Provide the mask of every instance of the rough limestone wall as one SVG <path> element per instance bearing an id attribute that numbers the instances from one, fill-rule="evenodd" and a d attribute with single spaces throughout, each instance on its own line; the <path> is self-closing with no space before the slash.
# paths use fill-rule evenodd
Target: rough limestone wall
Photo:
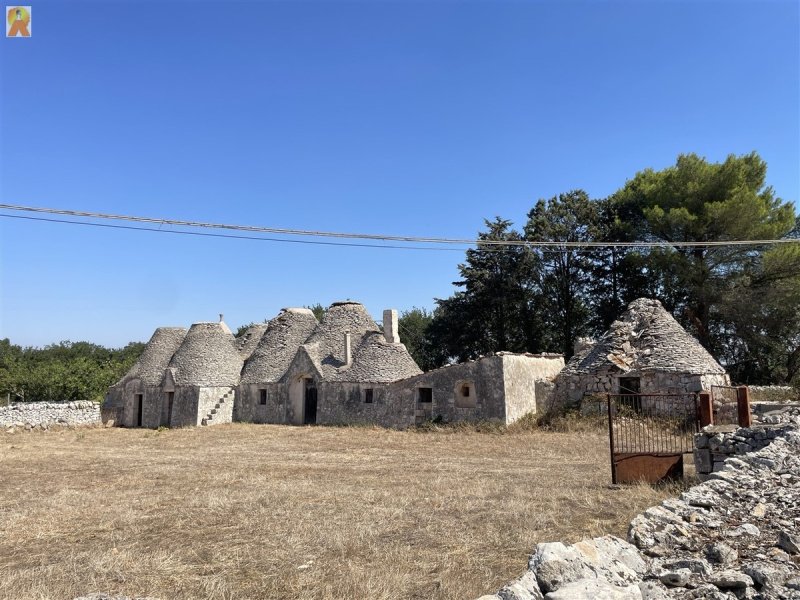
<path id="1" fill-rule="evenodd" d="M 430 407 L 432 419 L 439 417 L 446 422 L 492 420 L 505 422 L 505 403 L 503 377 L 503 365 L 501 356 L 492 356 L 475 361 L 445 367 L 403 380 L 389 384 L 387 393 L 391 396 L 391 405 L 401 407 L 402 411 L 411 410 L 409 425 L 414 423 L 414 412 L 417 406 L 417 387 L 432 387 L 433 400 Z M 474 384 L 475 407 L 456 407 L 456 394 L 460 386 L 466 383 Z"/>
<path id="2" fill-rule="evenodd" d="M 203 419 L 215 408 L 218 401 L 226 394 L 235 390 L 234 386 L 211 386 L 199 388 L 198 395 L 198 407 L 197 412 L 196 425 L 200 425 Z M 232 411 L 235 398 L 235 394 L 231 392 L 217 411 L 213 418 L 213 424 L 230 423 L 232 420 Z"/>
<path id="3" fill-rule="evenodd" d="M 779 403 L 792 402 L 800 402 L 800 388 L 785 386 L 748 386 L 750 394 L 750 402 L 775 402 Z"/>
<path id="4" fill-rule="evenodd" d="M 388 393 L 388 385 L 375 383 L 331 382 L 324 382 L 318 390 L 318 403 L 317 422 L 323 424 L 348 424 L 359 425 L 370 424 L 401 428 L 413 423 L 413 407 L 410 403 L 402 404 L 396 397 Z M 365 392 L 368 388 L 373 390 L 373 402 L 365 403 Z"/>
<path id="5" fill-rule="evenodd" d="M 280 424 L 285 422 L 285 400 L 286 395 L 283 384 L 273 383 L 240 385 L 237 389 L 232 419 L 239 422 Z M 260 389 L 265 389 L 267 394 L 267 402 L 264 406 L 260 404 Z"/>
<path id="6" fill-rule="evenodd" d="M 502 355 L 505 406 L 506 410 L 505 419 L 506 424 L 510 424 L 527 414 L 537 412 L 538 399 L 536 394 L 537 390 L 537 382 L 551 380 L 563 367 L 563 357 L 555 358 Z"/>
<path id="7" fill-rule="evenodd" d="M 175 394 L 172 413 L 172 427 L 189 427 L 199 425 L 198 410 L 198 403 L 199 389 L 195 386 L 181 385 L 175 387 Z"/>
<path id="8" fill-rule="evenodd" d="M 732 457 L 744 455 L 767 446 L 777 437 L 783 434 L 788 425 L 757 424 L 749 428 L 739 428 L 735 426 L 708 426 L 699 434 L 695 435 L 695 442 L 694 461 L 698 478 L 702 481 L 706 480 L 712 472 L 718 472 L 722 470 L 727 459 Z M 794 417 L 796 423 L 800 423 L 800 417 Z"/>
<path id="9" fill-rule="evenodd" d="M 727 459 L 720 470 L 711 474 L 708 480 L 687 490 L 679 498 L 667 500 L 637 516 L 630 524 L 627 542 L 611 536 L 565 545 L 559 542 L 539 544 L 530 558 L 528 572 L 493 595 L 485 596 L 480 600 L 561 600 L 630 599 L 787 600 L 800 598 L 800 427 L 791 420 L 797 413 L 780 416 L 782 425 L 770 443 L 760 450 Z"/>
<path id="10" fill-rule="evenodd" d="M 10 429 L 18 428 L 31 429 L 48 429 L 55 425 L 68 426 L 95 424 L 100 422 L 100 404 L 89 401 L 77 401 L 73 402 L 54 403 L 46 402 L 14 403 L 5 407 L 0 407 L 0 426 L 6 427 Z"/>
<path id="11" fill-rule="evenodd" d="M 696 374 L 668 371 L 623 372 L 618 369 L 602 369 L 590 374 L 566 374 L 556 377 L 555 388 L 550 400 L 546 404 L 539 402 L 540 407 L 545 406 L 544 412 L 557 412 L 577 408 L 585 412 L 583 404 L 586 399 L 596 408 L 595 400 L 605 398 L 607 393 L 615 394 L 620 392 L 619 385 L 619 377 L 639 377 L 641 394 L 684 394 L 710 390 L 712 385 L 729 385 L 729 377 L 723 374 Z"/>

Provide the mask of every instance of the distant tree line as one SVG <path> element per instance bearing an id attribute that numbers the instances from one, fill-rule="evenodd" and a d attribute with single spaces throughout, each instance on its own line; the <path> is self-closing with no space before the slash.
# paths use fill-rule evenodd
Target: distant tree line
<path id="1" fill-rule="evenodd" d="M 40 348 L 23 347 L 12 344 L 9 339 L 1 339 L 0 344 L 0 401 L 4 401 L 7 397 L 14 401 L 101 400 L 110 385 L 117 381 L 136 361 L 144 348 L 144 343 L 133 342 L 120 349 L 112 349 L 87 342 L 74 342 L 65 341 Z"/>
<path id="2" fill-rule="evenodd" d="M 496 351 L 562 352 L 569 359 L 577 337 L 600 335 L 634 298 L 656 298 L 728 369 L 735 381 L 747 383 L 800 383 L 800 243 L 755 246 L 713 245 L 717 242 L 800 238 L 800 221 L 793 205 L 780 199 L 766 183 L 767 165 L 755 152 L 713 164 L 693 154 L 679 156 L 675 165 L 660 171 L 644 169 L 608 198 L 592 199 L 584 190 L 574 190 L 534 203 L 521 230 L 514 229 L 510 221 L 500 217 L 487 221 L 476 248 L 468 249 L 451 297 L 437 300 L 433 313 L 418 309 L 407 310 L 400 319 L 401 335 L 422 368 L 426 369 Z M 575 248 L 562 243 L 585 242 L 665 242 L 665 247 Z M 490 241 L 554 242 L 555 246 L 491 246 Z M 680 247 L 683 241 L 705 241 L 707 246 Z"/>

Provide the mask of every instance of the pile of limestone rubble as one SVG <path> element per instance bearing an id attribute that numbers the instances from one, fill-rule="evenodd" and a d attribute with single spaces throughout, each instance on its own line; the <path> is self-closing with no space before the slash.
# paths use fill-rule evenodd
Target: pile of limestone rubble
<path id="1" fill-rule="evenodd" d="M 539 544 L 530 558 L 527 573 L 494 595 L 485 596 L 480 600 L 547 600 L 750 599 L 757 600 L 800 599 L 800 427 L 792 422 L 795 410 L 787 413 L 786 425 L 767 446 L 757 451 L 727 459 L 718 471 L 711 473 L 708 480 L 687 490 L 677 499 L 667 500 L 635 517 L 629 526 L 628 542 L 608 536 L 566 545 L 559 542 Z"/>

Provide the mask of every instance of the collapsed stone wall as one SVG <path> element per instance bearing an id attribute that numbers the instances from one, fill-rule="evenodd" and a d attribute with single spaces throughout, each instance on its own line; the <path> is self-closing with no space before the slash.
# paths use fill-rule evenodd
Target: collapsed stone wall
<path id="1" fill-rule="evenodd" d="M 710 473 L 721 471 L 728 458 L 744 455 L 763 448 L 770 444 L 775 438 L 783 435 L 788 428 L 800 424 L 800 407 L 791 406 L 761 415 L 760 422 L 748 428 L 738 428 L 734 426 L 709 426 L 695 437 L 694 461 L 698 478 L 702 481 L 708 479 Z"/>
<path id="2" fill-rule="evenodd" d="M 40 429 L 47 429 L 53 426 L 70 426 L 94 424 L 100 422 L 100 407 L 98 403 L 87 401 L 77 401 L 60 403 L 42 402 L 15 403 L 5 407 L 0 407 L 0 426 L 9 428 Z"/>
<path id="3" fill-rule="evenodd" d="M 765 445 L 759 450 L 727 458 L 718 469 L 708 474 L 708 480 L 687 490 L 678 498 L 667 500 L 635 517 L 630 524 L 627 541 L 608 536 L 566 545 L 558 542 L 539 544 L 530 558 L 527 573 L 493 595 L 485 596 L 480 600 L 585 600 L 596 599 L 645 600 L 690 599 L 727 600 L 800 600 L 800 429 L 795 420 L 800 413 L 791 410 L 770 418 L 778 427 L 768 430 L 775 433 L 757 439 L 758 430 L 749 433 L 739 430 L 728 432 L 720 445 L 732 444 Z"/>

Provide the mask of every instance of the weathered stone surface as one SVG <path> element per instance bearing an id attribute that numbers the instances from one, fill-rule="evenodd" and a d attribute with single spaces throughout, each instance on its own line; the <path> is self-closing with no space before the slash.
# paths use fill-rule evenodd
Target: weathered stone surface
<path id="1" fill-rule="evenodd" d="M 788 533 L 787 531 L 781 530 L 778 535 L 778 546 L 788 553 L 793 555 L 800 554 L 800 535 Z"/>
<path id="2" fill-rule="evenodd" d="M 689 581 L 692 573 L 687 569 L 677 569 L 675 570 L 668 570 L 659 576 L 659 580 L 666 585 L 672 587 L 685 587 Z"/>
<path id="3" fill-rule="evenodd" d="M 68 426 L 91 425 L 100 423 L 100 405 L 91 401 L 72 401 L 70 402 L 28 402 L 14 403 L 8 406 L 0 407 L 0 427 L 7 427 L 7 433 L 14 433 L 17 428 L 47 430 L 54 426 Z"/>
<path id="4" fill-rule="evenodd" d="M 539 544 L 529 563 L 530 570 L 535 572 L 537 582 L 542 592 L 546 593 L 558 590 L 563 585 L 592 575 L 585 565 L 581 555 L 574 547 L 565 545 L 559 542 Z"/>
<path id="5" fill-rule="evenodd" d="M 523 576 L 502 588 L 497 595 L 502 600 L 540 600 L 544 597 L 533 572 L 527 571 Z"/>
<path id="6" fill-rule="evenodd" d="M 709 559 L 715 563 L 720 564 L 727 564 L 736 561 L 738 558 L 738 553 L 734 548 L 723 542 L 716 542 L 707 546 L 706 553 Z"/>
<path id="7" fill-rule="evenodd" d="M 620 587 L 598 579 L 583 579 L 563 585 L 558 591 L 551 592 L 545 595 L 545 600 L 642 600 L 642 593 L 637 585 L 632 585 Z"/>
<path id="8" fill-rule="evenodd" d="M 655 581 L 644 581 L 639 584 L 639 588 L 642 595 L 642 600 L 667 600 L 669 597 L 663 587 L 659 586 Z"/>
<path id="9" fill-rule="evenodd" d="M 749 587 L 754 585 L 753 579 L 744 573 L 734 570 L 726 570 L 724 571 L 714 573 L 710 580 L 711 583 L 720 589 L 732 589 Z"/>

